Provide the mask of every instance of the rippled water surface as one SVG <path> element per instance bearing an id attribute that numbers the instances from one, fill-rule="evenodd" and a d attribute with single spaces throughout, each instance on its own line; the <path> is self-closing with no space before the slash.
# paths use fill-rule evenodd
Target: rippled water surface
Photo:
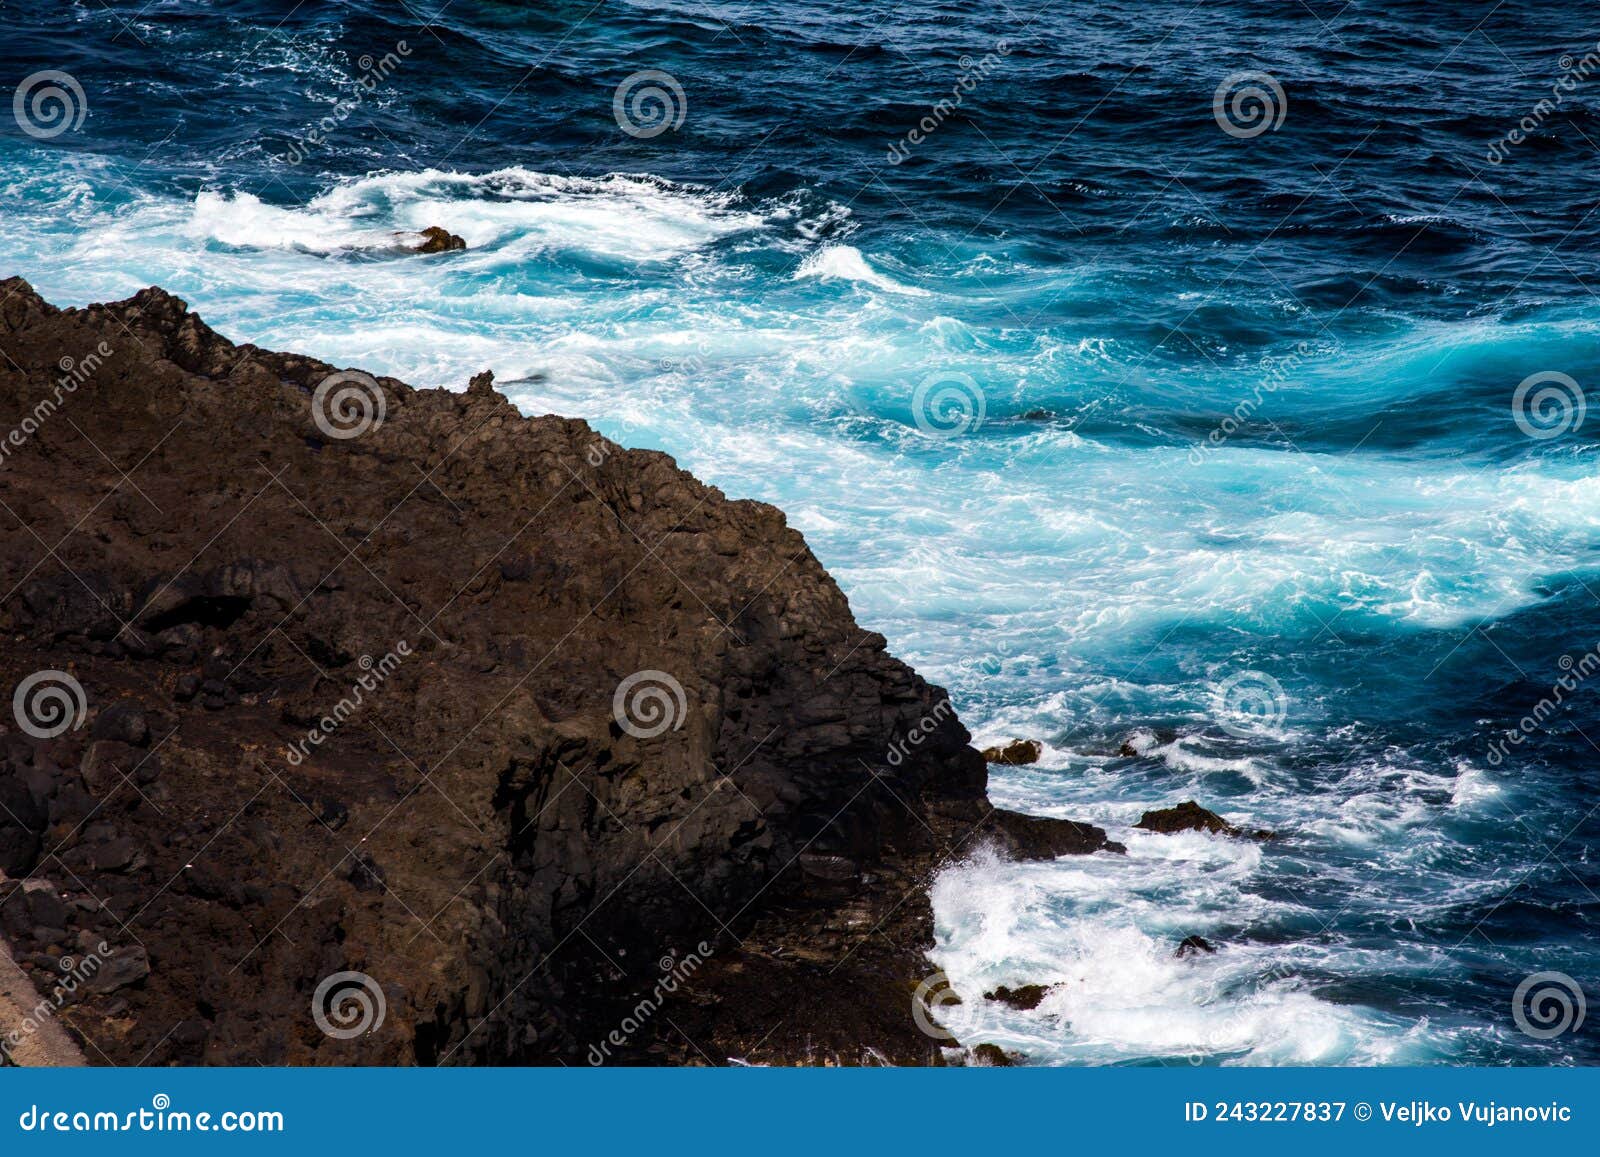
<path id="1" fill-rule="evenodd" d="M 4 265 L 63 305 L 111 299 L 160 282 L 232 337 L 453 388 L 487 366 L 524 410 L 584 416 L 626 445 L 659 447 L 731 494 L 779 503 L 844 586 L 860 619 L 951 695 L 983 743 L 1024 735 L 1047 741 L 1038 765 L 995 769 L 992 795 L 1006 806 L 1097 822 L 1129 853 L 1015 866 L 976 854 L 938 880 L 939 964 L 969 997 L 999 983 L 1065 982 L 1032 1012 L 969 999 L 965 1031 L 1051 1063 L 1596 1063 L 1594 1026 L 1545 1040 L 1518 1031 L 1512 994 L 1529 973 L 1557 970 L 1600 992 L 1596 689 L 1581 680 L 1522 742 L 1494 747 L 1600 639 L 1600 486 L 1581 391 L 1600 382 L 1595 156 L 1600 85 L 1577 72 L 1600 38 L 1600 17 L 1528 4 L 1099 4 L 450 3 L 379 3 L 82 3 L 0 8 L 7 87 L 44 68 L 71 73 L 89 110 L 80 126 L 45 140 L 0 126 Z M 1131 830 L 1143 810 L 1191 798 L 1281 838 L 1265 843 Z M 402 257 L 399 235 L 431 224 L 461 235 L 465 254 Z M 614 105 L 618 87 L 645 70 L 671 76 L 652 103 Z M 1219 951 L 1177 959 L 1175 944 L 1197 933 Z"/>

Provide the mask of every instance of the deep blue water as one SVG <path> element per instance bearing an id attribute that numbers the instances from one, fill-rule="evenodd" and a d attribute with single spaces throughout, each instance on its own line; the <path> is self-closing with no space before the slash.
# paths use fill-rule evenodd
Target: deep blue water
<path id="1" fill-rule="evenodd" d="M 582 415 L 627 445 L 659 447 L 731 494 L 778 502 L 843 584 L 860 619 L 951 694 L 982 742 L 1032 735 L 1049 741 L 1040 765 L 994 772 L 998 802 L 1106 825 L 1130 854 L 1018 867 L 980 856 L 948 871 L 936 887 L 940 965 L 968 996 L 999 983 L 1067 982 L 1032 1013 L 968 999 L 966 1038 L 994 1040 L 1048 1063 L 1596 1063 L 1598 1017 L 1546 1040 L 1519 1030 L 1512 1003 L 1523 978 L 1548 971 L 1600 992 L 1599 680 L 1587 680 L 1600 639 L 1600 483 L 1581 394 L 1600 382 L 1596 153 L 1600 116 L 1600 14 L 1526 3 L 902 3 L 265 3 L 0 3 L 5 89 L 46 68 L 68 72 L 82 90 L 83 122 L 42 140 L 0 123 L 4 265 L 60 304 L 108 300 L 160 282 L 231 337 L 456 388 L 486 366 L 526 411 Z M 1130 831 L 1143 809 L 1191 798 L 1283 838 L 1267 844 Z M 619 85 L 646 69 L 670 74 L 668 122 L 625 133 L 613 107 Z M 395 233 L 435 223 L 465 237 L 467 254 L 399 257 Z M 1573 687 L 1514 744 L 1502 741 L 1570 669 Z M 1269 107 L 1215 99 L 1226 78 L 1243 71 Z M 1189 933 L 1219 945 L 1214 956 L 1174 958 Z"/>

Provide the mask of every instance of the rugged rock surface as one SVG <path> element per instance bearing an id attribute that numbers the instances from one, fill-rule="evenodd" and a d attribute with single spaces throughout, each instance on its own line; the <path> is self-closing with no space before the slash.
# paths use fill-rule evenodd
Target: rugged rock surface
<path id="1" fill-rule="evenodd" d="M 981 754 L 988 763 L 1004 765 L 1025 765 L 1037 762 L 1042 753 L 1042 745 L 1039 741 L 1016 739 L 1002 746 L 992 747 L 984 749 Z"/>
<path id="2" fill-rule="evenodd" d="M 975 1046 L 971 1051 L 972 1063 L 979 1067 L 1010 1067 L 1023 1062 L 1026 1058 L 1018 1052 L 1009 1052 L 995 1044 L 986 1042 Z"/>
<path id="3" fill-rule="evenodd" d="M 844 596 L 777 510 L 702 486 L 660 453 L 621 450 L 576 420 L 522 417 L 481 374 L 467 392 L 429 391 L 222 339 L 174 297 L 154 288 L 116 304 L 57 311 L 17 279 L 0 284 L 0 656 L 0 872 L 0 932 L 41 990 L 92 951 L 97 961 L 58 1016 L 94 1063 L 640 1063 L 939 1061 L 938 1046 L 910 1015 L 932 928 L 925 887 L 935 867 L 991 838 L 1018 854 L 1052 855 L 1109 848 L 1100 829 L 990 810 L 983 763 L 945 698 L 855 624 Z"/>
<path id="4" fill-rule="evenodd" d="M 413 248 L 415 252 L 425 254 L 457 251 L 467 249 L 466 242 L 460 237 L 438 226 L 428 226 L 421 231 L 421 242 Z"/>
<path id="5" fill-rule="evenodd" d="M 1024 1011 L 1036 1009 L 1043 1001 L 1050 991 L 1050 987 L 1039 984 L 1023 984 L 1014 989 L 1004 985 L 984 994 L 985 999 L 1005 1004 L 1009 1007 Z"/>
<path id="6" fill-rule="evenodd" d="M 1144 811 L 1135 827 L 1161 834 L 1168 834 L 1192 830 L 1265 841 L 1277 839 L 1277 832 L 1265 829 L 1245 830 L 1230 823 L 1217 814 L 1190 799 L 1170 808 Z"/>
<path id="7" fill-rule="evenodd" d="M 1215 813 L 1190 800 L 1170 808 L 1146 810 L 1134 827 L 1163 834 L 1193 830 L 1204 831 L 1217 834 L 1237 835 L 1239 830 Z"/>

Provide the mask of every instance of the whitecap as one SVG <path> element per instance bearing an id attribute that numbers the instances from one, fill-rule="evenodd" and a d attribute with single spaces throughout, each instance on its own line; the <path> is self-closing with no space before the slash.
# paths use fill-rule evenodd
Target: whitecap
<path id="1" fill-rule="evenodd" d="M 794 274 L 795 279 L 815 278 L 824 281 L 842 280 L 869 286 L 883 291 L 912 296 L 929 296 L 929 292 L 917 287 L 904 285 L 874 269 L 859 250 L 849 245 L 827 245 L 807 256 Z"/>

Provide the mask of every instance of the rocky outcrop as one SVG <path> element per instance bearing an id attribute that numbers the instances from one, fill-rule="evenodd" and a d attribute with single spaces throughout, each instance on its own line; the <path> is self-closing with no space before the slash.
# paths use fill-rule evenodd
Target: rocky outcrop
<path id="1" fill-rule="evenodd" d="M 1213 812 L 1190 800 L 1170 808 L 1146 810 L 1134 827 L 1163 834 L 1194 830 L 1220 834 L 1234 835 L 1238 833 L 1238 829 Z"/>
<path id="2" fill-rule="evenodd" d="M 1032 816 L 997 810 L 990 815 L 988 827 L 993 834 L 991 841 L 1014 858 L 1025 860 L 1051 859 L 1065 855 L 1084 854 L 1100 851 L 1126 853 L 1125 845 L 1107 840 L 1105 829 L 1084 823 Z"/>
<path id="3" fill-rule="evenodd" d="M 1191 799 L 1170 808 L 1145 811 L 1134 827 L 1161 834 L 1169 834 L 1191 830 L 1259 840 L 1272 840 L 1278 838 L 1276 833 L 1266 829 L 1244 830 L 1230 823 Z"/>
<path id="4" fill-rule="evenodd" d="M 412 248 L 414 252 L 425 254 L 459 251 L 467 248 L 465 240 L 438 226 L 430 226 L 421 230 L 420 236 L 422 240 Z"/>
<path id="5" fill-rule="evenodd" d="M 1200 935 L 1189 935 L 1182 940 L 1175 951 L 1175 957 L 1180 958 L 1197 954 L 1216 954 L 1217 948 Z"/>
<path id="6" fill-rule="evenodd" d="M 932 930 L 925 886 L 936 867 L 990 840 L 1024 856 L 1109 849 L 1098 828 L 993 811 L 985 798 L 985 765 L 945 698 L 855 624 L 843 594 L 774 507 L 726 498 L 654 452 L 622 450 L 574 419 L 523 417 L 481 374 L 466 393 L 424 389 L 222 339 L 179 300 L 155 288 L 114 304 L 58 311 L 16 279 L 0 285 L 0 492 L 0 690 L 0 932 L 39 987 L 93 951 L 97 962 L 58 1014 L 93 1063 L 640 1063 L 937 1061 L 939 1044 L 910 1015 Z"/>
<path id="7" fill-rule="evenodd" d="M 986 1042 L 976 1045 L 970 1052 L 972 1065 L 979 1067 L 1011 1067 L 1026 1060 L 1025 1056 L 1015 1051 L 1008 1051 L 993 1043 Z"/>
<path id="8" fill-rule="evenodd" d="M 1014 989 L 1004 985 L 984 994 L 985 999 L 1004 1004 L 1014 1009 L 1025 1011 L 1036 1009 L 1051 991 L 1050 987 L 1038 984 L 1023 984 Z"/>
<path id="9" fill-rule="evenodd" d="M 1037 762 L 1042 754 L 1042 745 L 1039 741 L 1016 739 L 1004 745 L 984 749 L 981 754 L 988 763 L 1003 765 L 1025 765 Z"/>

